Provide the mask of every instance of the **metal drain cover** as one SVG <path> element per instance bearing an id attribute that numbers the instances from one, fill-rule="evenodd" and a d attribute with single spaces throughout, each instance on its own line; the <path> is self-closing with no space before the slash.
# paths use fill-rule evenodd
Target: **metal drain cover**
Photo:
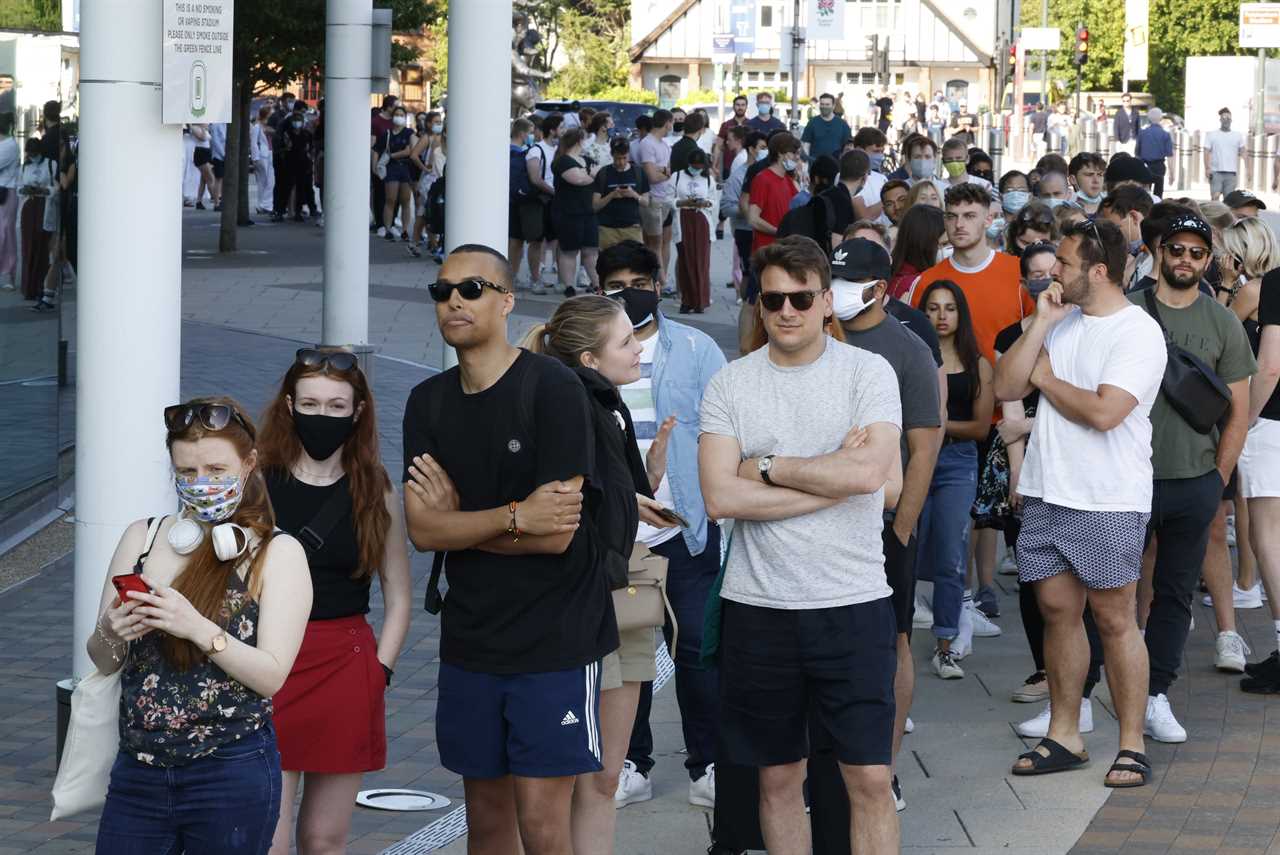
<path id="1" fill-rule="evenodd" d="M 450 804 L 450 799 L 440 795 L 424 791 L 401 789 L 376 789 L 361 791 L 357 794 L 356 803 L 362 806 L 380 810 L 403 811 L 418 811 L 442 809 Z"/>

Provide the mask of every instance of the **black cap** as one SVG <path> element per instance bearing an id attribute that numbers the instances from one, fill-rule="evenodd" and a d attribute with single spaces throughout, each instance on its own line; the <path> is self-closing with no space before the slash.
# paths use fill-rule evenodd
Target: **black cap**
<path id="1" fill-rule="evenodd" d="M 888 252 L 879 244 L 863 238 L 857 238 L 841 242 L 831 255 L 831 278 L 855 282 L 866 282 L 890 279 L 891 273 L 891 261 Z"/>
<path id="2" fill-rule="evenodd" d="M 1162 243 L 1167 241 L 1175 235 L 1181 233 L 1191 233 L 1200 236 L 1205 242 L 1207 246 L 1212 246 L 1212 231 L 1210 227 L 1203 219 L 1193 214 L 1188 214 L 1175 218 L 1166 228 L 1162 236 Z"/>
<path id="3" fill-rule="evenodd" d="M 1113 184 L 1127 180 L 1146 185 L 1154 184 L 1154 177 L 1147 166 L 1141 161 L 1134 157 L 1126 154 L 1112 158 L 1105 171 L 1104 180 L 1107 184 Z"/>
<path id="4" fill-rule="evenodd" d="M 1267 207 L 1263 201 L 1247 190 L 1235 190 L 1226 195 L 1223 200 L 1226 205 L 1231 209 L 1250 205 L 1255 206 L 1261 210 L 1265 210 Z"/>

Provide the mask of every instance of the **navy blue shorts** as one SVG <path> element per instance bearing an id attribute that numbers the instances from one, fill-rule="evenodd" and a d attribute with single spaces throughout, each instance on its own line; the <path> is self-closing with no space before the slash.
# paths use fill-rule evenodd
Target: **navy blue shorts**
<path id="1" fill-rule="evenodd" d="M 488 779 L 512 775 L 524 777 L 562 777 L 602 770 L 599 713 L 601 663 L 596 662 L 586 666 L 562 671 L 508 675 L 482 674 L 441 662 L 438 685 L 439 693 L 436 720 L 438 750 L 442 765 L 465 778 Z"/>

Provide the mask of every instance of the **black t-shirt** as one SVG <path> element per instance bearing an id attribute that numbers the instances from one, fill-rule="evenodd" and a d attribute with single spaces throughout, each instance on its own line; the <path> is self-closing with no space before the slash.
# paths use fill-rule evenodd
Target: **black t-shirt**
<path id="1" fill-rule="evenodd" d="M 628 170 L 619 172 L 611 163 L 603 167 L 596 175 L 593 192 L 605 196 L 617 188 L 630 187 L 638 194 L 649 193 L 649 185 L 641 168 L 632 164 Z M 616 198 L 596 212 L 598 226 L 610 228 L 624 228 L 639 225 L 640 221 L 639 200 Z"/>
<path id="2" fill-rule="evenodd" d="M 1048 115 L 1047 111 L 1035 111 L 1030 116 L 1030 122 L 1033 133 L 1038 135 L 1042 135 L 1046 132 L 1047 128 Z"/>
<path id="3" fill-rule="evenodd" d="M 999 354 L 1007 354 L 1023 333 L 1021 322 L 1015 322 L 999 332 L 995 338 L 994 347 L 995 352 Z M 1029 394 L 1022 399 L 1024 407 L 1028 412 L 1038 404 L 1040 394 L 1038 389 L 1033 388 Z"/>
<path id="4" fill-rule="evenodd" d="M 883 132 L 891 124 L 894 105 L 893 99 L 886 96 L 876 100 L 876 105 L 879 109 L 879 118 L 878 125 Z"/>
<path id="5" fill-rule="evenodd" d="M 845 230 L 856 220 L 851 194 L 844 183 L 838 181 L 834 186 L 819 194 L 830 201 L 835 214 L 832 226 L 832 231 L 837 234 L 843 235 Z"/>
<path id="6" fill-rule="evenodd" d="M 941 366 L 943 362 L 939 340 L 935 330 L 924 313 L 912 307 L 899 299 L 893 298 L 888 301 L 885 306 L 885 311 L 913 332 L 931 349 L 936 366 Z"/>
<path id="7" fill-rule="evenodd" d="M 1274 270 L 1264 275 L 1261 282 L 1258 312 L 1258 324 L 1259 328 L 1258 343 L 1255 347 L 1255 356 L 1263 333 L 1267 326 L 1280 325 L 1280 270 Z M 1260 417 L 1272 420 L 1280 420 L 1280 385 L 1261 410 Z"/>
<path id="8" fill-rule="evenodd" d="M 431 454 L 454 482 L 463 512 L 485 510 L 525 500 L 539 485 L 585 475 L 587 496 L 597 490 L 592 425 L 587 395 L 581 382 L 563 363 L 522 350 L 513 364 L 493 386 L 474 394 L 464 394 L 457 366 L 426 380 L 413 389 L 406 405 L 403 429 L 405 462 L 425 452 Z M 606 578 L 597 568 L 588 531 L 580 527 L 565 553 L 505 556 L 472 549 L 450 552 L 443 563 L 449 587 L 442 614 L 440 660 L 467 670 L 495 674 L 535 673 L 576 668 L 595 661 L 618 648 L 618 636 Z"/>
<path id="9" fill-rule="evenodd" d="M 581 215 L 592 215 L 592 202 L 593 184 L 577 185 L 563 179 L 563 173 L 574 168 L 586 169 L 582 162 L 568 155 L 561 154 L 552 161 L 552 171 L 554 178 L 553 186 L 555 191 L 551 204 L 553 210 L 562 214 Z"/>
<path id="10" fill-rule="evenodd" d="M 742 185 L 741 192 L 749 194 L 752 181 L 758 174 L 766 169 L 771 165 L 767 158 L 753 163 L 747 168 Z"/>
<path id="11" fill-rule="evenodd" d="M 313 588 L 313 599 L 310 620 L 324 620 L 368 613 L 369 609 L 371 574 L 358 579 L 352 577 L 359 565 L 359 547 L 352 516 L 349 511 L 324 537 L 324 544 L 318 552 L 308 552 L 307 556 Z M 276 514 L 276 525 L 282 530 L 296 536 L 306 526 L 313 522 L 327 501 L 337 492 L 350 490 L 350 479 L 345 476 L 336 483 L 325 486 L 313 486 L 296 479 L 289 471 L 272 467 L 263 470 L 272 506 Z"/>
<path id="12" fill-rule="evenodd" d="M 687 168 L 691 153 L 699 148 L 695 140 L 688 136 L 683 136 L 671 147 L 670 168 L 673 175 Z"/>

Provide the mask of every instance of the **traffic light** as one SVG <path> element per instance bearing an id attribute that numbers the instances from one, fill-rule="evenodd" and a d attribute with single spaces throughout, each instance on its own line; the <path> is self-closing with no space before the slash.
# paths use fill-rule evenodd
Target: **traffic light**
<path id="1" fill-rule="evenodd" d="M 1088 57 L 1088 47 L 1089 33 L 1087 27 L 1080 25 L 1075 32 L 1075 47 L 1073 60 L 1073 64 L 1080 67 L 1086 64 Z"/>

